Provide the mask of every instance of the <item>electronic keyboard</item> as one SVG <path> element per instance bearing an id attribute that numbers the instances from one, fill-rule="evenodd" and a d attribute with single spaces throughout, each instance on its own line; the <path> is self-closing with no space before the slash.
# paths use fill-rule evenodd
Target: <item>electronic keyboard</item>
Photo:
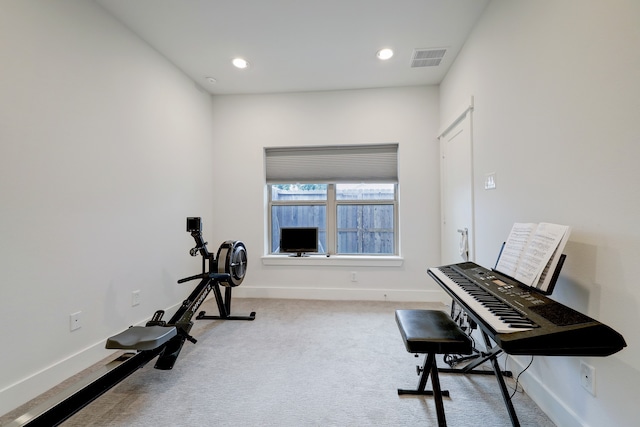
<path id="1" fill-rule="evenodd" d="M 428 273 L 467 313 L 496 344 L 506 353 L 517 355 L 580 356 L 606 356 L 616 353 L 626 346 L 624 338 L 612 328 L 547 297 L 505 275 L 493 270 L 489 270 L 472 262 L 456 264 L 427 269 Z"/>

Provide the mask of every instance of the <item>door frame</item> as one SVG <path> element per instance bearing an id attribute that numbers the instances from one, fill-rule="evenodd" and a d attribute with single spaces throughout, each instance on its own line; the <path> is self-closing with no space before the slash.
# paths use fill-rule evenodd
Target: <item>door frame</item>
<path id="1" fill-rule="evenodd" d="M 439 133 L 437 138 L 440 145 L 440 168 L 441 182 L 440 186 L 441 196 L 441 218 L 440 222 L 441 238 L 440 251 L 442 259 L 444 252 L 444 235 L 445 205 L 445 188 L 444 183 L 445 169 L 442 146 L 443 139 L 458 125 L 467 119 L 469 128 L 468 138 L 469 156 L 470 160 L 469 165 L 469 171 L 471 179 L 469 183 L 470 187 L 470 205 L 471 221 L 468 232 L 468 261 L 475 261 L 475 208 L 473 157 L 473 130 L 472 113 L 474 109 L 474 99 L 471 95 L 469 102 L 457 110 L 458 114 L 452 119 L 445 123 L 448 123 Z"/>

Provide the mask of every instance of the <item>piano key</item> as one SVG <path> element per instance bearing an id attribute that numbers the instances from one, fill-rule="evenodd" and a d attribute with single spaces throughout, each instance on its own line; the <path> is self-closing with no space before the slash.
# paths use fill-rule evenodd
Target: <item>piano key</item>
<path id="1" fill-rule="evenodd" d="M 440 266 L 439 274 L 435 268 L 429 270 L 429 275 L 459 303 L 470 315 L 470 321 L 481 325 L 486 338 L 490 337 L 506 354 L 558 356 L 607 356 L 615 353 L 627 346 L 623 336 L 610 327 L 540 294 L 533 293 L 524 285 L 517 284 L 511 279 L 471 262 Z M 457 286 L 451 282 L 458 282 Z M 492 306 L 487 308 L 483 304 Z"/>
<path id="2" fill-rule="evenodd" d="M 533 325 L 529 323 L 513 322 L 505 321 L 495 314 L 472 294 L 481 294 L 493 298 L 494 301 L 500 302 L 500 300 L 494 297 L 483 289 L 479 288 L 467 279 L 458 274 L 451 274 L 452 277 L 457 277 L 462 284 L 457 283 L 439 268 L 428 268 L 434 275 L 445 284 L 447 288 L 457 295 L 459 299 L 463 301 L 481 318 L 485 321 L 487 325 L 497 333 L 510 333 L 533 329 Z M 503 307 L 509 307 L 503 304 Z"/>

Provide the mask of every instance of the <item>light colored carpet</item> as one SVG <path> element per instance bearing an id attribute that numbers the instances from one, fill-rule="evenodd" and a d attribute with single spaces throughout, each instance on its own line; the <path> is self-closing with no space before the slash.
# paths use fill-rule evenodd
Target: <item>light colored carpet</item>
<path id="1" fill-rule="evenodd" d="M 122 382 L 64 423 L 64 427 L 87 426 L 282 426 L 392 426 L 437 425 L 435 407 L 430 396 L 397 396 L 397 388 L 416 388 L 418 381 L 415 366 L 424 360 L 406 352 L 394 318 L 394 310 L 401 308 L 446 308 L 440 304 L 352 301 L 323 301 L 264 299 L 234 299 L 231 314 L 244 315 L 256 310 L 257 314 L 255 321 L 197 320 L 192 333 L 198 340 L 197 344 L 186 343 L 173 371 L 153 370 L 154 361 Z M 450 390 L 451 398 L 443 398 L 448 426 L 471 426 L 498 427 L 511 425 L 494 376 L 440 374 L 442 388 Z M 513 401 L 521 426 L 551 427 L 555 426 L 526 394 L 519 392 L 515 394 Z M 215 303 L 210 300 L 202 306 L 210 314 L 217 314 Z M 514 387 L 514 380 L 507 379 L 508 386 Z M 14 418 L 2 417 L 3 423 Z"/>

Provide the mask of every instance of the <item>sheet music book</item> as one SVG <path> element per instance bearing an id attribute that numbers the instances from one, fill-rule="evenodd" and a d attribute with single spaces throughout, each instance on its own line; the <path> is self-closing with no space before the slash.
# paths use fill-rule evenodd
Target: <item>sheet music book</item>
<path id="1" fill-rule="evenodd" d="M 515 279 L 524 284 L 546 292 L 550 285 L 552 277 L 569 237 L 570 231 L 569 226 L 546 223 L 515 223 L 501 253 L 495 269 L 500 272 Z"/>

